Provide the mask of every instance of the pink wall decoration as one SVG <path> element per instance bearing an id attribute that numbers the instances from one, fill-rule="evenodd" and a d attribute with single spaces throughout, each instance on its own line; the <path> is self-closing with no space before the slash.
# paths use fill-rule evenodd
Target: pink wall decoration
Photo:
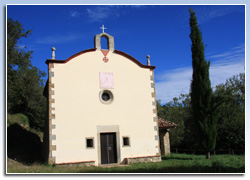
<path id="1" fill-rule="evenodd" d="M 107 72 L 100 72 L 100 88 L 104 89 L 113 88 L 114 88 L 114 77 L 113 73 Z"/>

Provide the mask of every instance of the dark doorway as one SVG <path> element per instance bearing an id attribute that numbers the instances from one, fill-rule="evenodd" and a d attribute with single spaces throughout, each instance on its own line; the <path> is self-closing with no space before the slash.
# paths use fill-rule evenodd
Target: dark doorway
<path id="1" fill-rule="evenodd" d="M 108 164 L 117 163 L 117 156 L 116 139 L 116 133 L 101 133 L 101 164 Z"/>

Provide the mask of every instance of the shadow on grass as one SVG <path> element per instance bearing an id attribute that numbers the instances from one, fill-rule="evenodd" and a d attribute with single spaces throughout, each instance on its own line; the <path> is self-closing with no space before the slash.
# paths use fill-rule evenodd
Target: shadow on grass
<path id="1" fill-rule="evenodd" d="M 189 157 L 191 158 L 179 157 L 174 157 L 168 156 L 164 156 L 163 155 L 162 160 L 171 160 L 169 159 L 174 160 L 193 160 L 193 158 Z"/>
<path id="2" fill-rule="evenodd" d="M 243 173 L 245 172 L 245 168 L 244 167 L 240 168 L 236 168 L 219 166 L 211 166 L 213 167 L 207 166 L 194 166 L 190 167 L 182 166 L 176 166 L 178 167 L 174 167 L 148 168 L 136 168 L 138 169 L 123 168 L 97 169 L 93 169 L 89 171 L 80 171 L 77 173 L 178 173 L 176 174 L 183 173 Z"/>
<path id="3" fill-rule="evenodd" d="M 81 169 L 83 170 L 78 172 L 81 173 L 175 173 L 177 174 L 186 173 L 184 174 L 193 173 L 245 173 L 245 167 L 242 163 L 241 165 L 232 163 L 230 164 L 217 160 L 210 163 L 209 164 L 203 163 L 195 158 L 189 157 L 178 157 L 178 155 L 173 155 L 175 156 L 163 156 L 162 159 L 163 161 L 158 163 L 152 164 L 154 163 L 143 163 L 133 164 L 129 166 L 125 167 L 102 168 L 98 167 L 94 167 L 90 169 Z M 178 163 L 175 162 L 178 161 Z"/>
<path id="4" fill-rule="evenodd" d="M 12 159 L 19 162 L 23 164 L 29 165 L 35 162 L 44 163 L 42 156 L 42 142 L 41 142 L 39 137 L 35 134 L 30 132 L 16 123 L 7 128 L 7 154 L 8 158 Z"/>

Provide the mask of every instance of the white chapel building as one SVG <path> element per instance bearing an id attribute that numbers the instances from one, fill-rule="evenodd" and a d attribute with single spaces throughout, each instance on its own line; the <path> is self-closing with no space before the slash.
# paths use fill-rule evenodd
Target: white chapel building
<path id="1" fill-rule="evenodd" d="M 121 51 L 115 49 L 114 37 L 104 32 L 94 37 L 94 48 L 85 50 L 75 54 L 65 60 L 55 60 L 55 48 L 52 48 L 52 59 L 48 59 L 46 63 L 48 66 L 48 79 L 45 90 L 45 93 L 48 100 L 48 118 L 44 138 L 44 153 L 48 162 L 55 165 L 66 164 L 77 164 L 79 163 L 89 165 L 122 164 L 128 164 L 138 162 L 156 162 L 161 161 L 160 143 L 156 104 L 154 73 L 155 66 L 150 65 L 149 55 L 147 65 L 144 65 L 131 56 Z M 102 49 L 101 44 L 101 37 L 107 38 L 108 49 Z"/>

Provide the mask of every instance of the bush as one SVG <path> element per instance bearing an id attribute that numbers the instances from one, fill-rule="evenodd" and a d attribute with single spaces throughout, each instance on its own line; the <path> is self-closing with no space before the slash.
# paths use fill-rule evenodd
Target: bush
<path id="1" fill-rule="evenodd" d="M 29 125 L 29 120 L 27 116 L 21 113 L 15 114 L 12 115 L 8 113 L 7 116 L 7 127 L 9 127 L 11 125 L 16 124 L 14 123 L 21 125 L 23 127 L 27 128 L 31 127 Z"/>

